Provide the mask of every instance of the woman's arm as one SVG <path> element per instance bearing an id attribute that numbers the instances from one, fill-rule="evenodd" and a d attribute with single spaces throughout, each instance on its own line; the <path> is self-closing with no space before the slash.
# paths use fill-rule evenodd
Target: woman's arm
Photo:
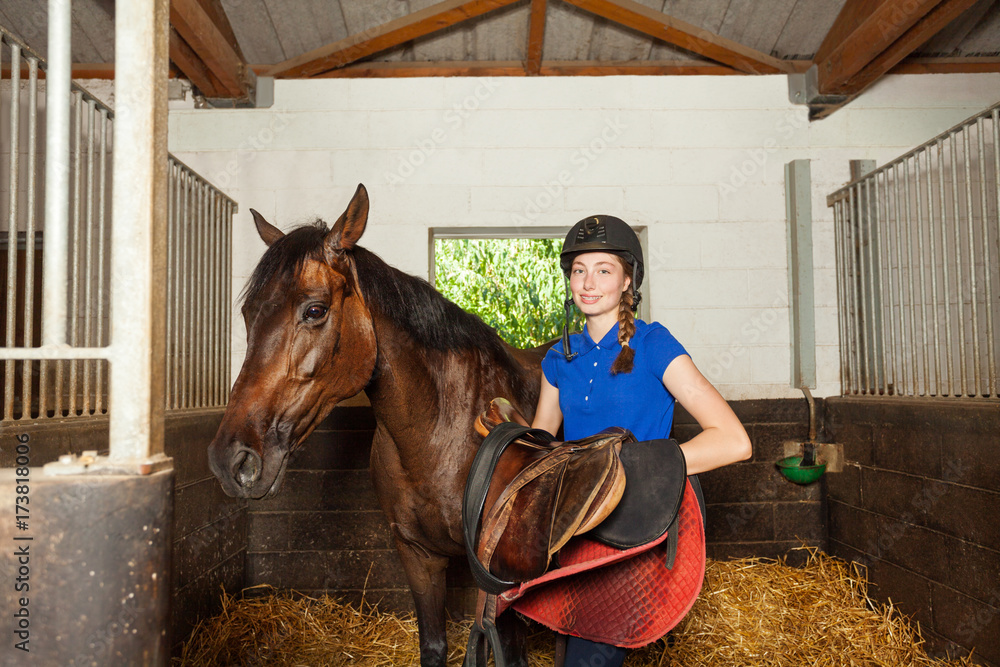
<path id="1" fill-rule="evenodd" d="M 559 404 L 559 389 L 548 382 L 543 372 L 541 379 L 541 389 L 534 418 L 531 427 L 544 429 L 554 436 L 557 432 L 562 422 L 563 418 Z"/>
<path id="2" fill-rule="evenodd" d="M 752 453 L 752 446 L 745 429 L 728 404 L 711 383 L 699 371 L 689 356 L 681 355 L 671 361 L 664 373 L 662 380 L 667 389 L 696 420 L 702 428 L 702 432 L 681 446 L 685 455 L 688 475 L 701 473 L 739 461 L 749 459 Z"/>

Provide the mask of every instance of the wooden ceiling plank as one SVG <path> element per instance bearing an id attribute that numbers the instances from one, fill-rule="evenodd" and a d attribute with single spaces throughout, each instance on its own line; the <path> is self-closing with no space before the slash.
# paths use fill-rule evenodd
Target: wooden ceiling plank
<path id="1" fill-rule="evenodd" d="M 268 13 L 264 0 L 223 0 L 223 7 L 227 13 L 227 17 L 231 26 L 242 41 L 241 48 L 245 62 L 272 64 L 284 60 L 286 55 L 282 50 L 279 38 L 275 26 Z"/>
<path id="2" fill-rule="evenodd" d="M 842 90 L 845 83 L 864 69 L 906 33 L 919 21 L 930 13 L 943 0 L 882 0 L 875 9 L 833 48 L 825 58 L 814 59 L 817 65 L 817 81 L 820 94 L 848 94 Z M 840 25 L 840 16 L 831 32 L 843 33 L 847 29 Z"/>
<path id="3" fill-rule="evenodd" d="M 546 0 L 531 0 L 531 5 L 529 25 L 529 33 L 527 49 L 527 56 L 525 66 L 526 73 L 531 76 L 539 75 L 543 53 L 547 4 Z"/>
<path id="4" fill-rule="evenodd" d="M 762 74 L 789 73 L 792 69 L 787 63 L 744 46 L 738 43 L 646 7 L 632 0 L 563 0 L 568 3 L 609 20 L 747 73 Z"/>
<path id="5" fill-rule="evenodd" d="M 815 4 L 809 0 L 798 0 L 771 51 L 775 56 L 786 59 L 793 58 L 806 58 L 811 59 L 820 48 L 827 32 L 835 23 L 841 7 L 836 1 Z"/>
<path id="6" fill-rule="evenodd" d="M 223 86 L 223 94 L 212 97 L 247 97 L 249 92 L 245 77 L 246 66 L 229 44 L 225 36 L 202 6 L 198 0 L 170 0 L 170 22 L 180 36 Z M 180 62 L 175 63 L 187 74 Z"/>
<path id="7" fill-rule="evenodd" d="M 914 56 L 940 57 L 962 55 L 957 52 L 960 46 L 973 31 L 984 22 L 984 18 L 994 5 L 994 0 L 978 0 L 971 8 L 922 45 L 914 52 Z"/>
<path id="8" fill-rule="evenodd" d="M 918 21 L 888 48 L 877 56 L 864 68 L 854 76 L 843 83 L 840 88 L 841 94 L 856 95 L 873 83 L 977 2 L 977 0 L 944 0 Z"/>
<path id="9" fill-rule="evenodd" d="M 513 3 L 519 0 L 444 0 L 444 1 L 408 15 L 324 46 L 278 64 L 268 70 L 268 75 L 283 78 L 299 78 L 313 76 L 343 66 L 372 54 L 391 48 Z"/>

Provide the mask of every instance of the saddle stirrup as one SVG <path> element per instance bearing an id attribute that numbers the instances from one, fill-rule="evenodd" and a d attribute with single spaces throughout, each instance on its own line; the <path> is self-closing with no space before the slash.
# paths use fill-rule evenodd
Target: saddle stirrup
<path id="1" fill-rule="evenodd" d="M 506 667 L 503 651 L 495 621 L 497 604 L 496 596 L 480 591 L 478 598 L 476 618 L 470 631 L 463 667 L 487 667 L 490 651 L 493 653 L 495 667 Z"/>

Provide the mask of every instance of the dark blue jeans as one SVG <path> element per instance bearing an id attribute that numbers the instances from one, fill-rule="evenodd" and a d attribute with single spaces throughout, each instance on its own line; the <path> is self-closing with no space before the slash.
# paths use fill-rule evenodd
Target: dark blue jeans
<path id="1" fill-rule="evenodd" d="M 622 667 L 626 655 L 627 649 L 608 644 L 603 644 L 575 637 L 569 637 L 567 642 L 565 667 Z"/>

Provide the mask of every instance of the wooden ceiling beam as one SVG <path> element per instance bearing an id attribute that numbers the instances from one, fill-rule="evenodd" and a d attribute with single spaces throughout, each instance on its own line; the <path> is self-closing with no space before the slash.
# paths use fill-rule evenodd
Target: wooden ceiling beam
<path id="1" fill-rule="evenodd" d="M 889 73 L 898 74 L 931 74 L 954 73 L 1000 73 L 1000 58 L 994 57 L 944 57 L 940 58 L 907 58 L 892 69 Z"/>
<path id="2" fill-rule="evenodd" d="M 792 71 L 788 63 L 652 9 L 631 0 L 563 0 L 569 4 L 614 22 L 749 74 L 784 74 Z"/>
<path id="3" fill-rule="evenodd" d="M 519 0 L 445 0 L 427 8 L 316 49 L 268 68 L 266 75 L 278 78 L 301 78 L 315 76 L 344 66 L 373 54 L 430 34 L 514 3 Z"/>
<path id="4" fill-rule="evenodd" d="M 213 95 L 201 90 L 207 97 L 246 98 L 250 95 L 247 66 L 226 37 L 226 31 L 221 29 L 199 0 L 170 0 L 170 21 L 181 41 L 190 48 L 190 53 L 177 50 L 179 42 L 171 39 L 171 60 L 200 88 L 194 79 L 198 78 L 204 83 L 205 79 L 204 70 L 209 72 L 219 84 Z M 199 68 L 192 60 L 192 53 L 205 67 Z"/>
<path id="5" fill-rule="evenodd" d="M 211 98 L 225 97 L 228 93 L 224 86 L 213 76 L 207 66 L 174 28 L 171 28 L 169 36 L 169 49 L 171 61 L 200 92 L 204 96 Z"/>
<path id="6" fill-rule="evenodd" d="M 821 95 L 854 95 L 890 69 L 975 2 L 975 0 L 884 0 L 873 6 L 869 3 L 864 7 L 860 1 L 849 0 L 835 22 L 814 60 L 817 66 L 817 88 Z"/>
<path id="7" fill-rule="evenodd" d="M 543 61 L 539 74 L 549 76 L 599 75 L 736 75 L 741 73 L 727 66 L 699 61 L 626 61 L 620 62 L 598 61 Z M 424 76 L 520 76 L 524 74 L 523 63 L 512 61 L 484 61 L 478 63 L 450 62 L 406 63 L 400 62 L 359 64 L 328 73 L 327 77 L 359 78 L 363 77 Z M 1000 57 L 957 57 L 915 58 L 911 57 L 904 60 L 889 71 L 893 74 L 990 73 L 1000 73 Z M 73 65 L 72 74 L 73 79 L 114 79 L 114 65 L 110 63 L 78 63 Z M 790 61 L 801 72 L 810 65 L 810 61 Z M 3 77 L 9 77 L 9 66 L 4 66 L 0 71 Z M 263 72 L 268 66 L 258 65 L 251 68 Z M 22 68 L 22 78 L 27 79 L 28 68 Z M 38 78 L 45 79 L 45 72 L 41 70 Z M 171 72 L 172 77 L 179 73 Z"/>
<path id="8" fill-rule="evenodd" d="M 944 0 L 917 21 L 901 36 L 886 49 L 873 58 L 857 73 L 841 83 L 838 90 L 838 94 L 856 95 L 871 85 L 968 9 L 978 0 Z M 819 79 L 821 92 L 823 92 L 822 79 Z"/>
<path id="9" fill-rule="evenodd" d="M 547 0 L 531 0 L 529 31 L 525 69 L 526 73 L 531 76 L 538 75 L 540 71 L 543 54 Z"/>
<path id="10" fill-rule="evenodd" d="M 443 61 L 439 62 L 371 62 L 359 63 L 323 73 L 315 78 L 381 78 L 481 76 L 527 76 L 524 63 L 520 61 Z M 641 75 L 659 76 L 668 75 L 741 75 L 742 73 L 730 67 L 711 62 L 695 61 L 542 61 L 539 72 L 539 76 L 586 76 Z"/>

